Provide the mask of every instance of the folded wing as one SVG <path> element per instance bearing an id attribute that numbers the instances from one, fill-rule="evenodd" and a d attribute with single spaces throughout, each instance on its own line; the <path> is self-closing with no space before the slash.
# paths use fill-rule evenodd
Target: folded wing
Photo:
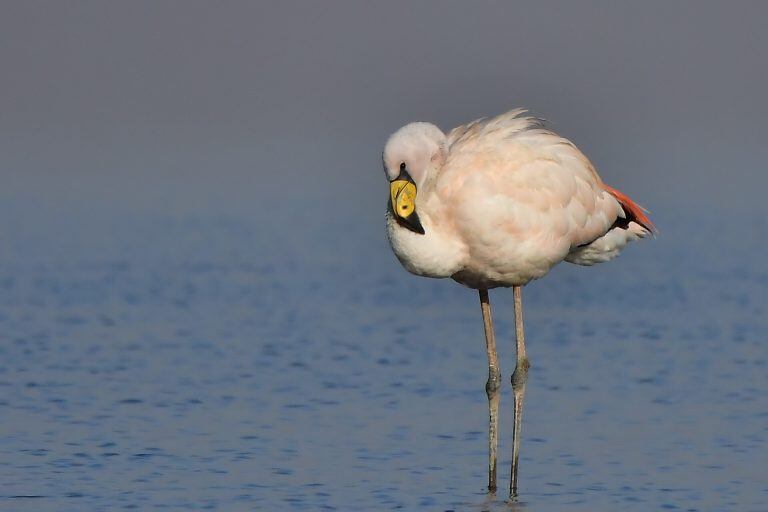
<path id="1" fill-rule="evenodd" d="M 449 154 L 438 179 L 437 192 L 449 209 L 456 229 L 472 249 L 471 261 L 479 268 L 490 268 L 501 280 L 513 273 L 526 273 L 530 279 L 540 277 L 562 259 L 582 264 L 598 263 L 597 252 L 610 260 L 630 240 L 644 235 L 632 226 L 622 239 L 617 233 L 605 239 L 614 230 L 617 219 L 626 218 L 632 220 L 628 224 L 650 232 L 652 225 L 640 208 L 619 193 L 604 184 L 588 159 L 569 141 L 546 129 L 542 121 L 527 115 L 524 110 L 517 109 L 494 118 L 478 120 L 456 128 L 448 134 Z"/>

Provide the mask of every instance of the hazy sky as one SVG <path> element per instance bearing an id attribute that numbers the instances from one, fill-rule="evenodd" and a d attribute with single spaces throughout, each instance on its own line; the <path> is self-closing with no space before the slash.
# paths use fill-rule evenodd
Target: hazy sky
<path id="1" fill-rule="evenodd" d="M 344 191 L 381 197 L 380 151 L 387 134 L 410 120 L 431 120 L 444 128 L 517 106 L 527 106 L 573 140 L 592 158 L 607 182 L 653 202 L 712 201 L 721 206 L 761 199 L 766 184 L 768 91 L 768 2 L 409 2 L 262 2 L 135 1 L 51 2 L 5 0 L 0 7 L 0 171 L 10 185 L 4 194 L 49 193 L 120 189 L 138 195 L 151 188 L 191 194 L 209 184 L 234 190 L 319 186 L 334 178 L 345 183 Z"/>

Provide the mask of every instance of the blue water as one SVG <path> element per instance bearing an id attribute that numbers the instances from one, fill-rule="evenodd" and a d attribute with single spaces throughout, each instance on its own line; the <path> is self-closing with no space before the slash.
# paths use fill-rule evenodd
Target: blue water
<path id="1" fill-rule="evenodd" d="M 311 202 L 304 210 L 252 211 L 205 207 L 172 210 L 21 202 L 5 205 L 0 254 L 0 509 L 5 510 L 412 510 L 764 511 L 768 502 L 768 270 L 765 260 L 768 223 L 765 217 L 659 210 L 660 238 L 630 247 L 619 261 L 589 269 L 564 265 L 523 291 L 531 368 L 524 411 L 519 503 L 507 504 L 512 414 L 509 378 L 514 362 L 511 290 L 491 292 L 504 380 L 501 419 L 500 493 L 495 497 L 486 494 L 487 407 L 484 390 L 487 368 L 477 294 L 451 282 L 414 278 L 401 269 L 386 245 L 380 213 L 366 213 L 371 205 L 353 204 L 357 217 Z"/>

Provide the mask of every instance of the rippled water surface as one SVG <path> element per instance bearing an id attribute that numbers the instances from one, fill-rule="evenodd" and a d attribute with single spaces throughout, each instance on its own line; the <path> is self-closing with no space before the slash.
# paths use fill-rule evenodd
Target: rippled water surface
<path id="1" fill-rule="evenodd" d="M 62 207 L 49 215 L 18 203 L 5 210 L 0 269 L 0 510 L 218 509 L 223 510 L 590 510 L 762 511 L 768 502 L 768 266 L 765 261 L 768 226 L 763 216 L 720 219 L 692 232 L 690 219 L 659 213 L 660 238 L 631 247 L 619 261 L 593 268 L 562 267 L 524 290 L 529 356 L 532 362 L 524 413 L 519 503 L 485 494 L 487 406 L 484 391 L 487 367 L 477 294 L 453 283 L 407 276 L 388 251 L 379 217 L 350 218 L 333 209 L 326 215 L 256 215 L 192 210 L 173 214 L 128 209 L 122 213 Z M 504 379 L 501 425 L 500 487 L 508 486 L 512 420 L 509 375 L 514 363 L 511 290 L 491 292 Z"/>

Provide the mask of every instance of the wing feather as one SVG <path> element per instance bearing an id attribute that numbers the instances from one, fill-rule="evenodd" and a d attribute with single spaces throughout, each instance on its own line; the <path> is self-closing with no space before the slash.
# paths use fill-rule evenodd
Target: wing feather
<path id="1" fill-rule="evenodd" d="M 480 231 L 488 240 L 474 247 L 500 247 L 518 256 L 525 251 L 530 260 L 559 261 L 574 247 L 599 237 L 609 229 L 621 211 L 618 201 L 603 188 L 602 181 L 589 160 L 568 140 L 545 128 L 543 121 L 528 115 L 524 109 L 516 109 L 493 118 L 480 119 L 453 129 L 448 134 L 449 153 L 439 179 L 439 192 L 444 200 L 455 205 L 455 224 L 468 236 L 477 237 Z M 489 225 L 499 228 L 492 230 L 476 228 Z M 488 254 L 488 260 L 499 261 Z"/>

